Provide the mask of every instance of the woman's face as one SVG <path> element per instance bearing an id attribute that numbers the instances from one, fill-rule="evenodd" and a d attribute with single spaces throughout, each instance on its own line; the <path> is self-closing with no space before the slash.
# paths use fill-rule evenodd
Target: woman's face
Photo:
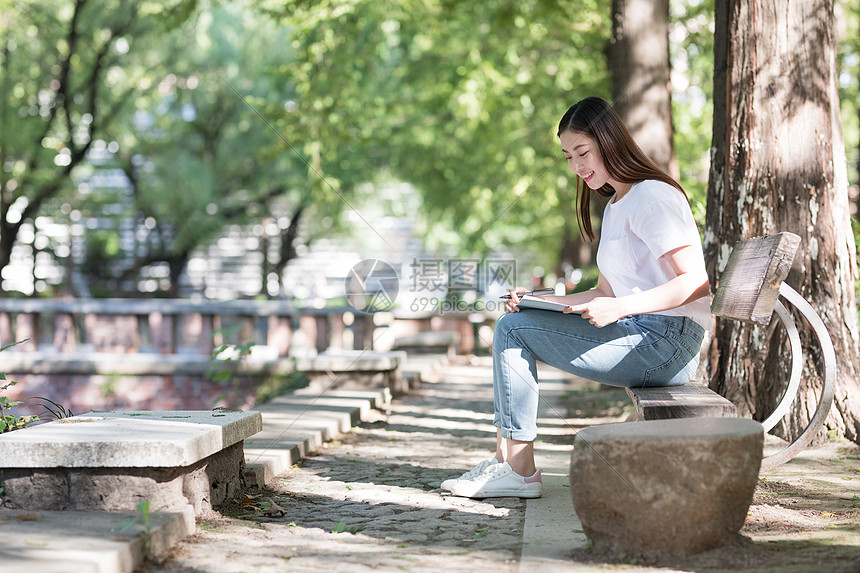
<path id="1" fill-rule="evenodd" d="M 609 176 L 605 168 L 598 146 L 594 140 L 583 134 L 571 131 L 567 131 L 559 135 L 563 151 L 568 163 L 570 170 L 583 179 L 590 189 L 594 190 L 599 189 L 609 182 Z"/>

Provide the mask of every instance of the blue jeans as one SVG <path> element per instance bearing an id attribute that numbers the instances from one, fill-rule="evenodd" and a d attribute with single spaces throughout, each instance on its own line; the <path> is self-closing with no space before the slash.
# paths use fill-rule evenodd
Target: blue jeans
<path id="1" fill-rule="evenodd" d="M 652 314 L 632 315 L 600 329 L 578 315 L 531 309 L 523 309 L 519 312 L 504 314 L 496 323 L 493 340 L 493 360 L 495 424 L 504 438 L 532 442 L 537 435 L 538 386 L 536 360 L 575 375 L 612 386 L 625 387 L 667 386 L 684 384 L 694 376 L 699 362 L 699 353 L 704 333 L 703 328 L 690 318 Z"/>

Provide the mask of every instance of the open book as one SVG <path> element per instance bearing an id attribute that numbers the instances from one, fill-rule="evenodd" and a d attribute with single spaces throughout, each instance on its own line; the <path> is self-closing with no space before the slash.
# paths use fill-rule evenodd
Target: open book
<path id="1" fill-rule="evenodd" d="M 520 300 L 518 304 L 519 308 L 530 308 L 563 312 L 569 305 L 544 299 L 525 294 Z"/>

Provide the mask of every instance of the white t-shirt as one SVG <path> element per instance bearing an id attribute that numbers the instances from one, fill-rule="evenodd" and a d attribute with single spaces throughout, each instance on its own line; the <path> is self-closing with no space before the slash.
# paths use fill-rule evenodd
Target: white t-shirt
<path id="1" fill-rule="evenodd" d="M 635 184 L 618 202 L 613 195 L 604 212 L 597 256 L 597 264 L 601 274 L 608 282 L 615 295 L 619 297 L 651 289 L 667 282 L 676 276 L 668 262 L 659 257 L 679 247 L 694 246 L 703 258 L 701 240 L 687 199 L 679 190 L 662 181 L 647 180 Z M 707 330 L 711 329 L 710 298 L 706 296 L 681 307 L 656 313 L 666 315 L 690 317 Z"/>

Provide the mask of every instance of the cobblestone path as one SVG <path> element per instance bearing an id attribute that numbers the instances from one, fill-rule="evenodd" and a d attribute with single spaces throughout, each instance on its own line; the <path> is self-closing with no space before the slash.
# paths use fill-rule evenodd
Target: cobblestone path
<path id="1" fill-rule="evenodd" d="M 518 570 L 526 501 L 513 498 L 498 498 L 481 501 L 442 495 L 438 487 L 443 479 L 458 475 L 492 453 L 495 441 L 492 417 L 491 367 L 487 359 L 477 359 L 477 363 L 447 366 L 440 374 L 406 396 L 393 401 L 390 416 L 377 412 L 377 419 L 366 422 L 328 444 L 300 465 L 277 477 L 266 490 L 255 490 L 198 523 L 198 533 L 177 546 L 170 559 L 149 569 L 154 573 L 186 571 L 227 572 L 324 571 L 381 571 L 446 572 L 489 570 L 503 572 Z"/>

